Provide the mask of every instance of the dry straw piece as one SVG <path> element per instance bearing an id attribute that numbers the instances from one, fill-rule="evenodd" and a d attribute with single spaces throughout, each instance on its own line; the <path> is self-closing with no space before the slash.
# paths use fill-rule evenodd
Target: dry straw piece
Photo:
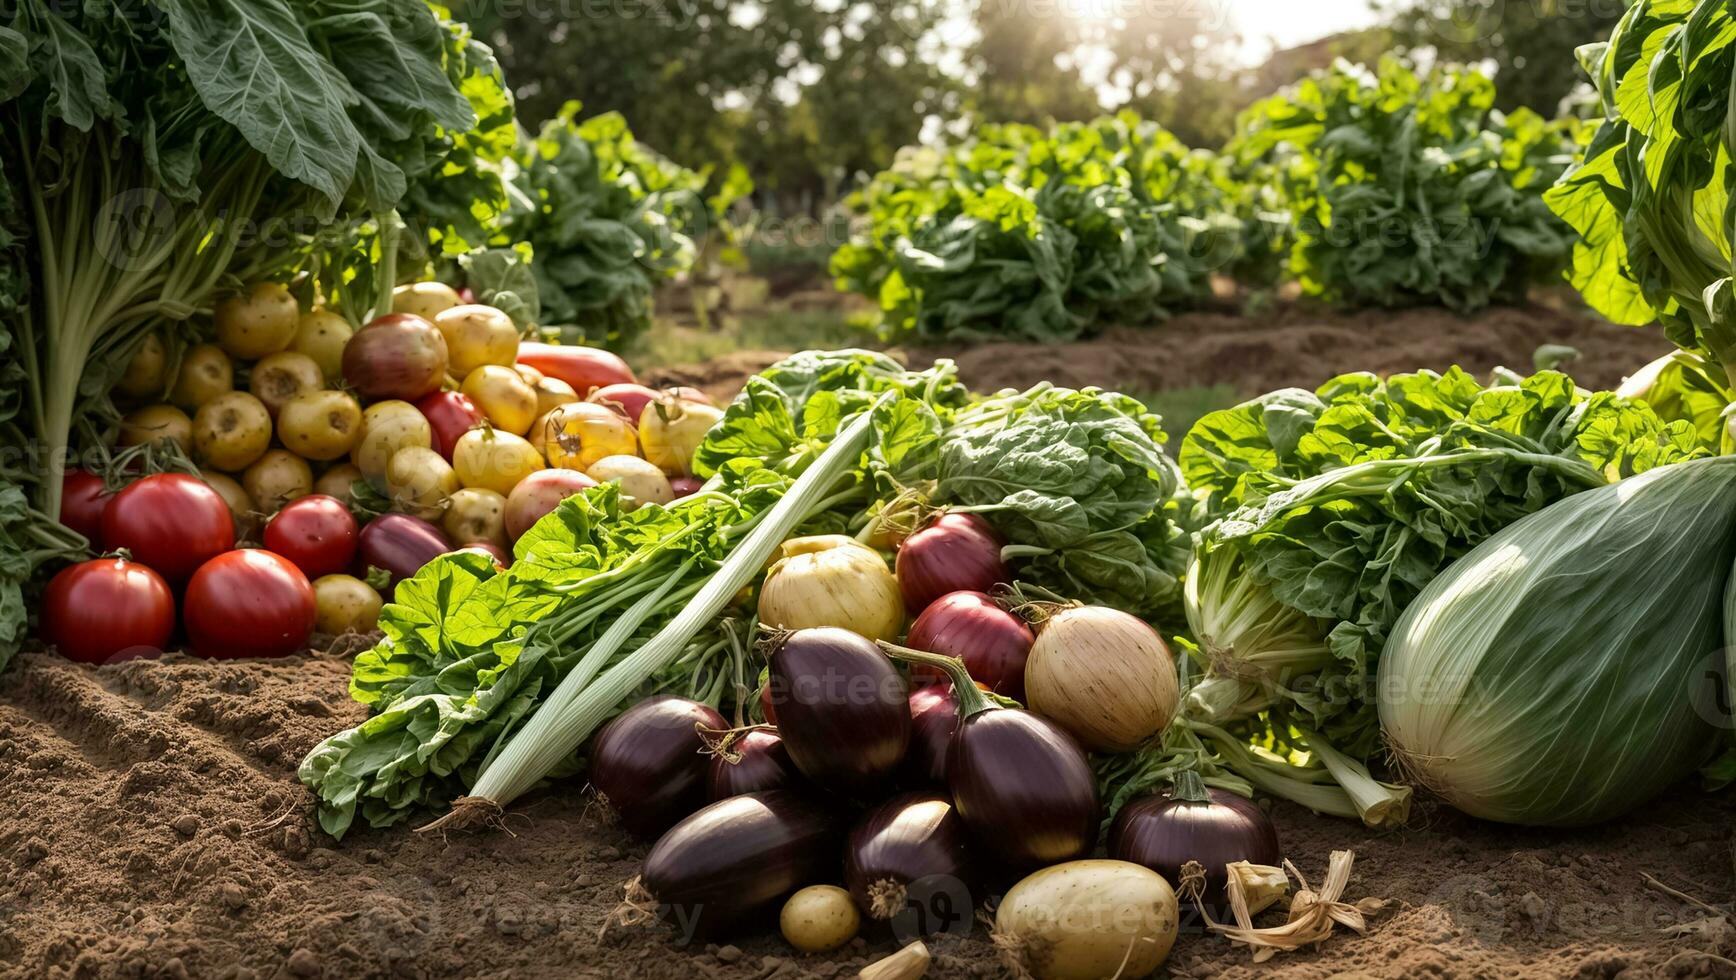
<path id="1" fill-rule="evenodd" d="M 864 967 L 858 974 L 859 980 L 917 980 L 925 975 L 931 961 L 931 956 L 925 944 L 918 939 L 894 953 Z"/>
<path id="2" fill-rule="evenodd" d="M 1253 926 L 1250 898 L 1241 875 L 1230 874 L 1226 889 L 1235 925 L 1216 923 L 1200 908 L 1210 928 L 1233 941 L 1252 947 L 1254 963 L 1265 962 L 1281 951 L 1291 951 L 1323 941 L 1331 936 L 1335 923 L 1351 929 L 1360 935 L 1366 934 L 1366 916 L 1375 914 L 1385 908 L 1386 900 L 1370 898 L 1352 904 L 1341 900 L 1348 883 L 1354 859 L 1354 851 L 1341 850 L 1332 852 L 1326 877 L 1319 892 L 1313 891 L 1302 874 L 1286 859 L 1283 867 L 1298 883 L 1299 887 L 1290 905 L 1288 922 L 1280 926 L 1257 928 Z M 1193 890 L 1197 903 L 1198 885 Z"/>

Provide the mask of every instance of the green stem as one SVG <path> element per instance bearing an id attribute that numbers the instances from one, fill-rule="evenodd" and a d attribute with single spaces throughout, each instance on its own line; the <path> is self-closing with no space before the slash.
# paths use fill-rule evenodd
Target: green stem
<path id="1" fill-rule="evenodd" d="M 892 659 L 906 663 L 919 664 L 944 671 L 951 681 L 960 721 L 985 710 L 998 707 L 989 700 L 970 676 L 962 659 L 917 650 L 883 641 L 877 641 L 877 645 Z"/>

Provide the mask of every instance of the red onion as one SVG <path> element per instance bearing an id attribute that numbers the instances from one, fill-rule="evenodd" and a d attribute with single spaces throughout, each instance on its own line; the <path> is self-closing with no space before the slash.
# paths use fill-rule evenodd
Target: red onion
<path id="1" fill-rule="evenodd" d="M 778 733 L 761 728 L 755 728 L 726 736 L 709 747 L 708 786 L 710 800 L 714 802 L 733 796 L 775 789 L 797 788 L 800 779 Z"/>
<path id="2" fill-rule="evenodd" d="M 926 786 L 945 786 L 948 744 L 957 726 L 957 706 L 948 684 L 932 684 L 913 689 L 908 700 L 912 721 L 911 739 L 904 766 L 909 783 Z"/>
<path id="3" fill-rule="evenodd" d="M 1023 702 L 1025 698 L 1024 667 L 1036 637 L 1023 620 L 998 606 L 985 592 L 959 591 L 946 594 L 929 605 L 911 627 L 905 644 L 913 648 L 962 659 L 972 678 L 980 682 L 995 693 Z M 944 679 L 944 672 L 922 665 L 912 667 L 912 676 Z"/>
<path id="4" fill-rule="evenodd" d="M 1139 864 L 1160 873 L 1180 892 L 1182 866 L 1191 860 L 1199 863 L 1205 870 L 1205 886 L 1200 900 L 1210 910 L 1224 907 L 1227 864 L 1238 861 L 1275 866 L 1280 864 L 1282 852 L 1275 827 L 1265 813 L 1251 801 L 1227 791 L 1206 788 L 1197 773 L 1185 772 L 1178 778 L 1176 793 L 1168 797 L 1154 795 L 1137 798 L 1122 807 L 1110 829 L 1108 852 L 1110 857 Z"/>
<path id="5" fill-rule="evenodd" d="M 655 696 L 631 707 L 604 727 L 594 740 L 591 753 L 590 784 L 629 832 L 650 836 L 661 832 L 705 803 L 708 768 L 702 729 L 722 730 L 727 724 L 715 710 L 698 702 L 671 696 Z"/>
<path id="6" fill-rule="evenodd" d="M 908 615 L 920 614 L 931 603 L 947 593 L 958 591 L 988 592 L 994 585 L 1010 581 L 1010 572 L 1001 558 L 1001 541 L 990 525 L 981 518 L 971 514 L 945 513 L 903 540 L 896 555 L 895 571 Z"/>
<path id="7" fill-rule="evenodd" d="M 969 913 L 974 904 L 969 890 L 973 877 L 966 839 L 967 831 L 948 798 L 932 794 L 908 794 L 894 798 L 867 812 L 850 833 L 845 851 L 844 882 L 859 908 L 874 920 L 900 919 L 899 925 L 910 925 L 918 935 L 940 931 Z"/>

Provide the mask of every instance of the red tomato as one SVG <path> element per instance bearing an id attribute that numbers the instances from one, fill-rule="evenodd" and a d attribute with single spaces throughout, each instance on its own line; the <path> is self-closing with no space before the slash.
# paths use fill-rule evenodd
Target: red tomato
<path id="1" fill-rule="evenodd" d="M 75 564 L 56 573 L 44 591 L 41 612 L 41 634 L 64 658 L 87 663 L 105 663 L 160 654 L 174 627 L 174 600 L 168 584 L 155 572 L 141 564 L 118 558 L 102 558 Z"/>
<path id="2" fill-rule="evenodd" d="M 315 594 L 306 576 L 288 559 L 263 549 L 239 549 L 220 554 L 199 568 L 187 585 L 183 607 L 183 618 L 194 654 L 204 657 L 222 659 L 286 656 L 304 647 L 315 626 L 317 613 Z"/>
<path id="3" fill-rule="evenodd" d="M 113 495 L 108 492 L 102 478 L 83 469 L 69 469 L 64 476 L 59 519 L 60 523 L 75 531 L 87 539 L 93 551 L 100 552 L 104 550 L 102 542 L 102 515 Z"/>
<path id="4" fill-rule="evenodd" d="M 625 361 L 614 353 L 590 347 L 558 345 L 527 341 L 519 345 L 517 362 L 534 367 L 545 375 L 565 381 L 582 397 L 586 397 L 594 390 L 611 384 L 635 382 L 635 378 Z"/>
<path id="5" fill-rule="evenodd" d="M 204 563 L 235 546 L 234 519 L 222 496 L 204 482 L 190 475 L 165 473 L 147 476 L 129 485 L 114 496 L 102 515 L 102 535 L 105 548 L 129 550 L 133 559 L 153 569 L 173 586 L 186 582 Z"/>
<path id="6" fill-rule="evenodd" d="M 263 534 L 263 542 L 266 549 L 289 559 L 310 579 L 347 570 L 357 550 L 358 526 L 346 507 L 334 497 L 321 494 L 301 497 L 284 506 L 267 524 Z"/>
<path id="7" fill-rule="evenodd" d="M 452 462 L 454 446 L 461 436 L 482 422 L 483 416 L 468 396 L 456 391 L 439 391 L 427 395 L 415 402 L 415 406 L 429 422 L 432 434 L 432 445 L 448 462 Z"/>

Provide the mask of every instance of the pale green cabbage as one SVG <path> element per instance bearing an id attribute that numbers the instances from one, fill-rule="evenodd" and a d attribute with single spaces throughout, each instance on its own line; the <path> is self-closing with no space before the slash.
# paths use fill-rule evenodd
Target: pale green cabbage
<path id="1" fill-rule="evenodd" d="M 1661 468 L 1562 500 L 1492 536 L 1432 581 L 1397 622 L 1379 661 L 1379 716 L 1389 747 L 1405 772 L 1461 810 L 1481 818 L 1530 825 L 1581 825 L 1608 819 L 1638 806 L 1706 761 L 1716 745 L 1722 704 L 1725 594 L 1736 552 L 1736 457 L 1713 457 Z"/>

